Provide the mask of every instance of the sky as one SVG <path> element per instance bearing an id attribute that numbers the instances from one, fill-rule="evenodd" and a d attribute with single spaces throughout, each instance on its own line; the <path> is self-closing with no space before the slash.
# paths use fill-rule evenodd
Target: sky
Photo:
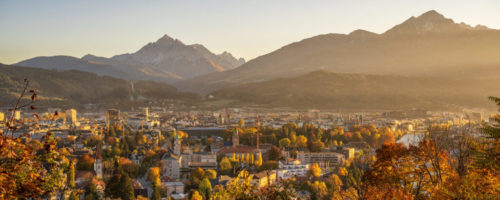
<path id="1" fill-rule="evenodd" d="M 382 33 L 412 16 L 417 16 L 429 10 L 435 10 L 456 22 L 464 22 L 471 25 L 482 24 L 491 28 L 500 29 L 500 0 L 329 0 L 240 0 L 225 1 L 219 0 L 208 1 L 204 0 L 161 1 L 97 0 L 74 1 L 68 0 L 0 0 L 0 63 L 11 64 L 37 56 L 65 55 L 81 57 L 88 53 L 100 56 L 109 57 L 119 54 L 135 52 L 147 43 L 155 41 L 165 34 L 182 41 L 186 44 L 202 44 L 214 53 L 230 52 L 236 57 L 243 57 L 248 60 L 266 54 L 290 43 L 321 34 L 334 33 L 348 33 L 359 28 L 378 33 Z"/>

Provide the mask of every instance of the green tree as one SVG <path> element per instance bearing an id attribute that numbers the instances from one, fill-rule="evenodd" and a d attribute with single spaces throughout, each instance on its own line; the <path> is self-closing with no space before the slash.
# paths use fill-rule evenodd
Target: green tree
<path id="1" fill-rule="evenodd" d="M 211 183 L 208 178 L 204 178 L 201 182 L 198 188 L 202 196 L 206 199 L 210 199 L 210 197 L 212 189 Z"/>
<path id="2" fill-rule="evenodd" d="M 474 160 L 476 161 L 475 167 L 478 168 L 490 170 L 500 172 L 500 114 L 496 114 L 493 119 L 493 122 L 489 123 L 492 125 L 484 125 L 482 129 L 486 137 L 484 141 L 479 142 L 476 148 L 476 152 L 474 156 Z M 494 97 L 488 97 L 496 103 L 500 111 L 500 98 Z"/>
<path id="3" fill-rule="evenodd" d="M 84 193 L 84 199 L 87 200 L 98 200 L 99 198 L 99 194 L 98 196 L 96 185 L 91 181 L 85 186 Z"/>
<path id="4" fill-rule="evenodd" d="M 134 190 L 131 179 L 130 178 L 126 173 L 121 170 L 115 170 L 117 171 L 111 178 L 108 182 L 105 191 L 106 196 L 113 198 L 120 198 L 123 200 L 127 200 L 134 199 Z"/>

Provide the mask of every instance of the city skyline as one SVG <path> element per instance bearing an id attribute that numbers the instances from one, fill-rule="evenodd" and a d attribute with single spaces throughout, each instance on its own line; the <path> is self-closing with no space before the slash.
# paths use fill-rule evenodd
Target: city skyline
<path id="1" fill-rule="evenodd" d="M 381 33 L 412 16 L 417 16 L 429 10 L 435 10 L 458 23 L 464 22 L 473 26 L 480 24 L 496 29 L 500 28 L 499 15 L 495 10 L 500 3 L 492 1 L 473 2 L 469 1 L 441 1 L 437 2 L 425 1 L 398 2 L 386 0 L 375 3 L 363 1 L 341 2 L 330 2 L 319 7 L 317 1 L 305 3 L 293 1 L 288 3 L 278 2 L 240 2 L 218 1 L 211 4 L 201 4 L 165 2 L 150 2 L 146 3 L 130 2 L 104 2 L 64 2 L 56 1 L 42 2 L 20 1 L 0 1 L 0 26 L 9 31 L 0 33 L 0 63 L 10 64 L 37 56 L 67 55 L 78 57 L 88 54 L 108 57 L 119 54 L 135 52 L 144 45 L 157 39 L 165 34 L 189 44 L 197 43 L 202 44 L 215 53 L 230 52 L 236 57 L 242 57 L 248 60 L 268 53 L 290 43 L 321 34 L 334 33 L 348 33 L 357 29 L 361 29 L 377 33 Z"/>

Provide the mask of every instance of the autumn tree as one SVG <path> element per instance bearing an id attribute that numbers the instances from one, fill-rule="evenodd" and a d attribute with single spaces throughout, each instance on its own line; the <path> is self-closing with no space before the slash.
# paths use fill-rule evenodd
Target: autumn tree
<path id="1" fill-rule="evenodd" d="M 79 170 L 91 170 L 93 169 L 94 159 L 87 154 L 86 154 L 81 157 L 80 158 L 77 162 L 76 167 Z"/>
<path id="2" fill-rule="evenodd" d="M 191 200 L 203 200 L 203 196 L 201 196 L 197 190 L 195 192 L 194 190 L 193 196 L 192 194 Z"/>
<path id="3" fill-rule="evenodd" d="M 259 167 L 263 164 L 262 154 L 259 153 L 258 156 L 257 160 L 255 164 L 258 168 Z"/>
<path id="4" fill-rule="evenodd" d="M 69 189 L 70 188 L 74 188 L 75 186 L 75 169 L 73 161 L 70 161 L 68 172 L 67 181 Z"/>
<path id="5" fill-rule="evenodd" d="M 198 167 L 195 169 L 191 170 L 189 179 L 189 183 L 193 188 L 197 188 L 198 187 L 200 183 L 203 179 L 205 175 L 205 171 L 202 168 Z"/>
<path id="6" fill-rule="evenodd" d="M 199 190 L 201 195 L 206 199 L 210 199 L 211 191 L 212 191 L 212 187 L 211 183 L 208 178 L 204 178 L 200 183 L 198 189 Z"/>
<path id="7" fill-rule="evenodd" d="M 279 144 L 280 148 L 284 148 L 282 149 L 289 147 L 291 142 L 290 139 L 286 138 L 281 139 L 279 140 Z"/>
<path id="8" fill-rule="evenodd" d="M 321 176 L 321 173 L 322 171 L 318 164 L 319 163 L 316 163 L 312 164 L 309 168 L 308 175 L 312 177 L 316 177 L 316 178 Z"/>
<path id="9" fill-rule="evenodd" d="M 160 168 L 158 167 L 150 167 L 147 174 L 147 180 L 152 184 L 158 185 L 157 186 L 161 184 L 160 175 Z"/>
<path id="10" fill-rule="evenodd" d="M 269 160 L 278 160 L 282 158 L 283 156 L 281 151 L 278 147 L 274 146 L 272 146 L 270 151 L 269 149 Z"/>
<path id="11" fill-rule="evenodd" d="M 328 192 L 327 188 L 325 183 L 321 181 L 315 181 L 312 185 L 311 183 L 312 196 L 313 198 L 311 199 L 321 200 L 325 198 Z"/>
<path id="12" fill-rule="evenodd" d="M 206 171 L 205 169 L 205 175 L 204 173 L 205 178 L 212 179 L 210 180 L 216 179 L 217 175 L 217 172 L 216 171 L 211 169 L 207 169 Z"/>
<path id="13" fill-rule="evenodd" d="M 223 157 L 221 160 L 221 162 L 219 164 L 219 168 L 223 174 L 224 172 L 225 174 L 230 173 L 231 169 L 232 169 L 232 165 L 228 158 L 227 157 Z M 233 155 L 234 157 L 234 154 Z"/>
<path id="14" fill-rule="evenodd" d="M 302 148 L 306 148 L 307 146 L 307 138 L 305 136 L 301 135 L 300 134 L 297 138 L 297 147 Z"/>
<path id="15" fill-rule="evenodd" d="M 419 146 L 411 146 L 408 148 L 401 144 L 397 143 L 387 143 L 377 150 L 377 159 L 370 170 L 366 171 L 363 177 L 364 189 L 365 198 L 371 198 L 369 193 L 378 192 L 375 196 L 385 198 L 398 198 L 406 196 L 411 196 L 414 198 L 422 198 L 427 195 L 435 193 L 436 187 L 446 182 L 455 175 L 448 161 L 449 157 L 445 152 L 439 151 L 436 147 L 435 142 L 428 140 L 424 140 L 419 143 Z"/>

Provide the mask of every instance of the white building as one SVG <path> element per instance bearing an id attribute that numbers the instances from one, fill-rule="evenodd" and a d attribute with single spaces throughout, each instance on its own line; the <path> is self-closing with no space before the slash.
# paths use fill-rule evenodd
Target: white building
<path id="1" fill-rule="evenodd" d="M 288 179 L 294 177 L 302 176 L 306 176 L 309 169 L 309 164 L 302 164 L 299 160 L 295 160 L 291 162 L 282 163 L 284 162 L 279 161 L 278 178 L 279 179 Z"/>
<path id="2" fill-rule="evenodd" d="M 307 164 L 311 164 L 318 163 L 319 166 L 323 168 L 337 166 L 341 165 L 344 161 L 344 155 L 338 153 L 332 152 L 307 152 L 300 151 L 297 155 L 297 159 L 301 161 L 302 163 Z"/>

